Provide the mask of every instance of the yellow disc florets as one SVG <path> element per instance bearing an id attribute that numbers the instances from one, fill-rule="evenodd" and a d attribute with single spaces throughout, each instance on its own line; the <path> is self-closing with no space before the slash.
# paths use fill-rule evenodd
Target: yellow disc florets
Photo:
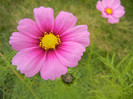
<path id="1" fill-rule="evenodd" d="M 106 10 L 107 15 L 108 14 L 112 14 L 112 9 L 108 8 Z"/>
<path id="2" fill-rule="evenodd" d="M 56 37 L 52 32 L 52 31 L 48 33 L 46 32 L 44 33 L 44 37 L 40 37 L 40 44 L 39 45 L 40 47 L 45 49 L 46 50 L 51 49 L 55 49 L 56 46 L 59 45 L 60 41 L 61 42 L 58 34 Z"/>

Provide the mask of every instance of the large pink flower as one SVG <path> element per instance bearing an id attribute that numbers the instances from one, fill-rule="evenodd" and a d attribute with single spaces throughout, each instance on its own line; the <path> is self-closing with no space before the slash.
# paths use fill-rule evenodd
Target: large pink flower
<path id="1" fill-rule="evenodd" d="M 120 0 L 101 0 L 103 1 L 98 1 L 96 7 L 98 10 L 102 12 L 102 17 L 107 18 L 108 18 L 108 22 L 112 24 L 117 23 L 119 22 L 119 18 L 123 16 L 125 13 L 124 8 L 121 4 Z"/>
<path id="2" fill-rule="evenodd" d="M 36 8 L 34 10 L 35 22 L 32 20 L 27 18 L 19 21 L 19 24 L 17 28 L 19 32 L 14 32 L 10 38 L 9 42 L 12 46 L 12 48 L 19 52 L 16 54 L 12 60 L 12 65 L 17 65 L 17 70 L 20 70 L 20 72 L 25 74 L 27 77 L 31 77 L 38 73 L 40 70 L 41 77 L 46 80 L 49 79 L 53 80 L 57 77 L 58 78 L 63 74 L 67 74 L 67 67 L 75 67 L 78 63 L 78 62 L 81 58 L 85 49 L 89 44 L 89 33 L 87 30 L 88 27 L 85 25 L 81 25 L 75 26 L 77 20 L 75 16 L 74 17 L 72 13 L 61 11 L 54 20 L 54 14 L 53 9 L 49 8 L 47 8 L 40 6 L 42 7 Z"/>

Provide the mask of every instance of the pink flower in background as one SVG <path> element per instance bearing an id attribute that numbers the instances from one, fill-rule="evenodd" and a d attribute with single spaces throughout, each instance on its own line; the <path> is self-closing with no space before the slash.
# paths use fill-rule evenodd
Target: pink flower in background
<path id="1" fill-rule="evenodd" d="M 19 32 L 13 32 L 9 42 L 11 44 L 13 49 L 19 52 L 13 57 L 12 62 L 13 65 L 17 65 L 17 70 L 20 70 L 20 72 L 25 74 L 27 77 L 31 77 L 38 73 L 40 70 L 41 77 L 46 80 L 49 79 L 53 80 L 57 77 L 58 79 L 63 74 L 67 74 L 67 67 L 75 67 L 78 63 L 78 62 L 81 58 L 85 49 L 89 44 L 89 33 L 87 30 L 87 25 L 81 25 L 75 26 L 77 20 L 75 16 L 71 13 L 66 12 L 62 11 L 58 14 L 56 18 L 54 20 L 54 14 L 53 9 L 49 8 L 41 7 L 34 9 L 35 22 L 32 20 L 27 18 L 19 21 L 19 24 L 17 28 Z"/>
<path id="2" fill-rule="evenodd" d="M 112 24 L 117 23 L 119 22 L 119 18 L 123 16 L 125 13 L 124 8 L 121 4 L 120 0 L 101 0 L 103 1 L 98 1 L 96 7 L 98 10 L 102 12 L 102 17 L 107 18 L 108 18 L 108 22 Z"/>

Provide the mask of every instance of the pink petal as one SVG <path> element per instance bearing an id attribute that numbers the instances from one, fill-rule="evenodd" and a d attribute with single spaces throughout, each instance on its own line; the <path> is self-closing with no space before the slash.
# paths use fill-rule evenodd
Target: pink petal
<path id="1" fill-rule="evenodd" d="M 108 15 L 108 14 L 104 12 L 103 11 L 101 16 L 105 18 L 109 18 L 113 16 L 112 15 Z"/>
<path id="2" fill-rule="evenodd" d="M 59 59 L 65 66 L 70 67 L 76 67 L 74 66 L 78 65 L 78 61 L 80 60 L 82 55 L 84 54 L 82 53 L 86 50 L 85 49 L 80 43 L 72 42 L 62 42 L 55 51 L 55 52 Z"/>
<path id="3" fill-rule="evenodd" d="M 23 19 L 19 21 L 19 24 L 17 28 L 19 32 L 23 33 L 23 34 L 32 38 L 38 39 L 41 35 L 42 37 L 42 34 L 38 28 L 36 24 L 33 20 L 29 19 L 25 18 L 27 19 Z"/>
<path id="4" fill-rule="evenodd" d="M 105 18 L 108 18 L 112 15 L 108 15 L 105 11 L 105 9 L 101 11 L 102 13 L 102 15 L 101 16 Z"/>
<path id="5" fill-rule="evenodd" d="M 114 11 L 113 16 L 117 18 L 118 18 L 122 17 L 125 13 L 124 8 L 125 7 L 121 6 L 119 7 L 115 10 Z"/>
<path id="6" fill-rule="evenodd" d="M 76 24 L 77 18 L 75 16 L 74 17 L 72 13 L 68 13 L 68 12 L 61 11 L 58 15 L 55 20 L 54 33 L 56 34 L 60 34 L 67 30 L 68 29 L 72 27 Z"/>
<path id="7" fill-rule="evenodd" d="M 54 13 L 52 8 L 46 8 L 42 6 L 38 8 L 34 8 L 33 12 L 34 12 L 35 19 L 38 26 L 43 33 L 45 32 L 49 32 L 53 30 L 54 26 Z"/>
<path id="8" fill-rule="evenodd" d="M 107 7 L 111 7 L 113 5 L 114 1 L 115 0 L 102 0 L 102 3 L 105 8 Z"/>
<path id="9" fill-rule="evenodd" d="M 96 7 L 99 11 L 102 11 L 104 8 L 101 1 L 98 1 Z"/>
<path id="10" fill-rule="evenodd" d="M 76 26 L 72 28 L 69 29 L 62 34 L 60 36 L 62 42 L 71 41 L 77 42 L 81 44 L 85 47 L 87 47 L 89 44 L 89 35 L 90 33 L 86 30 L 88 29 L 87 25 L 80 25 Z"/>
<path id="11" fill-rule="evenodd" d="M 114 0 L 114 2 L 112 6 L 113 11 L 114 10 L 119 7 L 121 3 L 120 0 Z"/>
<path id="12" fill-rule="evenodd" d="M 37 46 L 39 45 L 39 41 L 35 39 L 31 38 L 27 36 L 22 33 L 16 32 L 12 33 L 12 36 L 10 38 L 9 44 L 12 45 L 12 48 L 17 51 L 19 51 L 26 48 Z"/>
<path id="13" fill-rule="evenodd" d="M 13 57 L 12 62 L 13 65 L 17 65 L 17 70 L 20 70 L 20 72 L 26 74 L 26 76 L 30 77 L 34 76 L 37 72 L 38 73 L 41 67 L 44 63 L 45 58 L 45 54 L 44 50 L 41 50 L 40 47 L 33 47 L 31 48 L 27 48 L 20 51 Z"/>
<path id="14" fill-rule="evenodd" d="M 102 11 L 101 9 L 102 15 L 101 16 L 105 18 L 108 18 L 112 15 L 108 15 L 105 11 L 106 9 L 105 7 Z"/>
<path id="15" fill-rule="evenodd" d="M 112 16 L 111 15 L 109 19 L 108 17 L 108 22 L 112 24 L 120 22 L 119 21 L 119 19 Z"/>
<path id="16" fill-rule="evenodd" d="M 111 15 L 108 15 L 104 12 L 103 11 L 101 16 L 105 18 L 107 18 Z"/>
<path id="17" fill-rule="evenodd" d="M 57 78 L 61 78 L 59 77 L 63 74 L 66 74 L 67 72 L 67 67 L 64 66 L 59 60 L 57 56 L 56 56 L 54 51 L 52 50 L 53 51 L 48 51 L 46 57 L 46 59 L 42 68 L 41 69 L 40 74 L 41 72 L 41 77 L 45 80 L 52 79 L 50 80 L 55 80 L 56 76 Z"/>
<path id="18" fill-rule="evenodd" d="M 41 69 L 44 64 L 44 63 L 46 56 L 46 52 L 42 52 L 35 60 L 35 61 L 30 64 L 29 67 L 33 69 L 32 70 L 28 72 L 27 71 L 23 72 L 23 74 L 24 72 L 26 77 L 31 77 L 38 73 Z M 39 61 L 40 61 L 40 62 L 39 63 Z"/>

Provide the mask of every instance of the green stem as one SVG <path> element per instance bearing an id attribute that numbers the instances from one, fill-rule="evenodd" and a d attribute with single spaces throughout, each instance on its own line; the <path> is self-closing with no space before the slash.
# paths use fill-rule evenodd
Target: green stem
<path id="1" fill-rule="evenodd" d="M 4 61 L 5 61 L 8 66 L 10 66 L 10 67 L 15 75 L 23 82 L 33 95 L 34 97 L 35 95 L 36 99 L 38 99 L 37 95 L 35 93 L 31 87 L 27 85 L 27 84 L 24 80 L 16 71 L 15 69 L 14 71 L 14 68 L 12 66 L 6 59 L 2 54 L 1 52 L 0 55 Z"/>

